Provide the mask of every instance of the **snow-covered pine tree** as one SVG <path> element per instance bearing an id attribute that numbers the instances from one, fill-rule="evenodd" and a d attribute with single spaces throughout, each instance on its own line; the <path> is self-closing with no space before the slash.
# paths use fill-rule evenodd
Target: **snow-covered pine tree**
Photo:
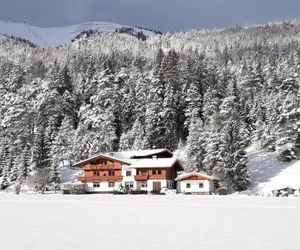
<path id="1" fill-rule="evenodd" d="M 54 160 L 58 163 L 60 163 L 64 161 L 68 162 L 72 162 L 74 160 L 73 151 L 74 128 L 74 124 L 72 118 L 73 117 L 65 116 L 51 146 L 51 155 L 52 161 Z"/>
<path id="2" fill-rule="evenodd" d="M 145 117 L 145 148 L 155 148 L 165 147 L 161 139 L 163 135 L 164 130 L 164 126 L 162 118 L 160 112 L 163 105 L 165 93 L 162 70 L 161 69 L 162 59 L 163 55 L 162 50 L 159 50 L 156 57 L 155 69 L 154 73 L 149 75 L 149 90 L 147 98 Z"/>
<path id="3" fill-rule="evenodd" d="M 1 185 L 1 190 L 3 190 L 7 188 L 7 186 L 8 188 L 10 184 L 9 177 L 9 171 L 8 167 L 6 167 L 3 172 L 3 175 Z"/>
<path id="4" fill-rule="evenodd" d="M 180 91 L 179 87 L 178 66 L 178 56 L 174 50 L 171 50 L 163 60 L 161 70 L 162 70 L 164 86 L 165 90 L 164 98 L 162 108 L 160 112 L 160 116 L 163 122 L 162 133 L 160 140 L 160 144 L 169 149 L 173 150 L 177 147 L 179 134 L 178 121 L 178 115 L 179 95 Z"/>
<path id="5" fill-rule="evenodd" d="M 8 163 L 9 155 L 9 148 L 7 144 L 9 142 L 6 140 L 2 140 L 1 142 L 0 159 L 0 178 L 3 175 L 4 171 L 8 164 L 6 163 Z"/>
<path id="6" fill-rule="evenodd" d="M 204 126 L 202 121 L 201 118 L 197 117 L 196 113 L 194 117 L 193 115 L 190 122 L 189 130 L 189 134 L 187 138 L 187 151 L 189 162 L 188 170 L 191 171 L 196 171 L 206 173 L 208 172 L 208 169 L 205 167 L 204 160 L 206 144 L 206 135 Z"/>
<path id="7" fill-rule="evenodd" d="M 298 109 L 300 103 L 299 98 L 297 95 L 290 93 L 286 97 L 283 103 L 281 113 L 278 117 L 277 123 L 276 142 L 276 148 L 280 153 L 281 159 L 285 161 L 289 161 L 293 160 L 297 158 L 296 147 L 296 142 L 299 135 L 299 122 L 300 118 L 299 111 L 299 107 Z"/>
<path id="8" fill-rule="evenodd" d="M 239 103 L 237 103 L 236 96 L 231 92 L 229 96 L 225 98 L 220 108 L 220 113 L 222 121 L 222 128 L 220 134 L 221 142 L 219 146 L 219 160 L 218 164 L 214 168 L 214 172 L 220 179 L 222 184 L 225 185 L 230 192 L 241 191 L 247 189 L 250 183 L 249 179 L 249 175 L 247 163 L 247 159 L 245 149 L 245 140 L 243 139 L 241 131 L 242 129 L 241 119 L 238 107 Z"/>
<path id="9" fill-rule="evenodd" d="M 18 179 L 21 183 L 26 180 L 32 170 L 30 167 L 31 153 L 29 145 L 26 145 L 22 152 L 21 157 L 20 155 L 18 164 L 19 168 L 19 174 Z"/>
<path id="10" fill-rule="evenodd" d="M 18 179 L 19 173 L 19 167 L 18 163 L 17 156 L 13 154 L 11 154 L 9 161 L 11 162 L 10 165 L 11 165 L 10 178 L 10 182 L 14 182 Z"/>
<path id="11" fill-rule="evenodd" d="M 52 161 L 49 177 L 50 181 L 49 179 L 50 185 L 52 185 L 54 188 L 56 192 L 58 188 L 60 183 L 61 183 L 61 176 L 60 169 L 58 164 L 60 164 L 56 161 Z"/>

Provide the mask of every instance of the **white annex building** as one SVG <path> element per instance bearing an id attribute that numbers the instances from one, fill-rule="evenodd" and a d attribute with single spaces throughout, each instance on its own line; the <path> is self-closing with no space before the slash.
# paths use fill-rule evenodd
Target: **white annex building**
<path id="1" fill-rule="evenodd" d="M 216 192 L 216 183 L 218 179 L 212 176 L 207 175 L 200 173 L 194 172 L 190 172 L 192 173 L 186 173 L 179 176 L 174 180 L 177 182 L 177 191 L 178 193 L 197 194 L 211 194 Z"/>

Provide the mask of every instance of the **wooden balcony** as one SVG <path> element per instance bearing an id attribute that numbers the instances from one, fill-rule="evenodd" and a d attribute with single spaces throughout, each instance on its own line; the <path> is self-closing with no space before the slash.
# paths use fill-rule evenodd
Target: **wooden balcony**
<path id="1" fill-rule="evenodd" d="M 149 177 L 149 175 L 135 175 L 134 177 L 136 181 L 147 181 Z"/>
<path id="2" fill-rule="evenodd" d="M 153 180 L 154 179 L 159 179 L 157 180 L 163 179 L 167 179 L 166 174 L 158 174 L 154 175 L 150 175 L 149 179 Z"/>
<path id="3" fill-rule="evenodd" d="M 83 177 L 78 177 L 78 180 L 82 182 L 92 182 L 109 181 L 118 181 L 123 179 L 123 176 L 81 176 Z"/>
<path id="4" fill-rule="evenodd" d="M 107 165 L 102 164 L 96 165 L 94 165 L 88 164 L 84 166 L 83 169 L 88 171 L 89 170 L 121 170 L 121 166 Z"/>

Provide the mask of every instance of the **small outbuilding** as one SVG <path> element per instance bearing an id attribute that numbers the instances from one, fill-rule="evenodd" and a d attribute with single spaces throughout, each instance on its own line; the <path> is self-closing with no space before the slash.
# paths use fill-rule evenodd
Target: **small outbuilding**
<path id="1" fill-rule="evenodd" d="M 277 197 L 287 197 L 291 195 L 296 195 L 297 193 L 297 189 L 290 187 L 285 187 L 275 190 L 272 191 L 273 195 Z"/>
<path id="2" fill-rule="evenodd" d="M 186 173 L 179 176 L 174 180 L 177 182 L 177 193 L 194 194 L 211 194 L 216 193 L 217 189 L 217 184 L 219 180 L 215 177 L 200 173 L 196 172 L 192 172 L 190 173 Z"/>

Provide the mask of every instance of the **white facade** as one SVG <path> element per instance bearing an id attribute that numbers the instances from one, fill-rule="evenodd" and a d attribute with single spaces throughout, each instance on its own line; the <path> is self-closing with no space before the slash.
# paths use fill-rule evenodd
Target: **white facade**
<path id="1" fill-rule="evenodd" d="M 93 192 L 112 192 L 122 185 L 124 187 L 128 186 L 130 189 L 134 190 L 145 191 L 149 192 L 153 191 L 154 187 L 153 183 L 155 182 L 159 182 L 161 188 L 167 188 L 171 189 L 174 188 L 174 181 L 170 180 L 162 179 L 153 179 L 145 181 L 135 181 L 135 180 L 134 176 L 137 174 L 135 169 L 127 165 L 122 165 L 122 172 L 123 180 L 114 183 L 116 184 L 112 187 L 109 186 L 109 182 L 107 181 L 103 181 L 95 183 L 87 183 L 88 185 L 88 191 Z"/>
<path id="2" fill-rule="evenodd" d="M 185 180 L 181 181 L 178 181 L 177 184 L 177 192 L 182 193 L 211 193 L 215 191 L 214 188 L 214 184 L 212 180 Z"/>
<path id="3" fill-rule="evenodd" d="M 153 183 L 155 182 L 159 182 L 161 188 L 167 188 L 172 189 L 174 186 L 174 181 L 170 180 L 158 180 L 152 179 L 154 180 L 140 181 L 135 181 L 134 177 L 135 173 L 135 170 L 131 169 L 130 169 L 132 172 L 132 176 L 126 176 L 126 171 L 130 171 L 124 169 L 125 173 L 125 176 L 123 173 L 123 180 L 121 181 L 115 182 L 114 186 L 112 187 L 109 186 L 109 182 L 105 181 L 103 181 L 95 183 L 91 183 L 91 182 L 87 183 L 89 192 L 112 192 L 122 185 L 124 187 L 128 186 L 131 190 L 145 191 L 149 192 L 153 191 L 154 187 Z"/>
<path id="4" fill-rule="evenodd" d="M 96 183 L 89 182 L 87 183 L 88 187 L 88 191 L 91 192 L 113 192 L 122 182 L 120 181 L 114 182 L 114 186 L 108 186 L 111 185 L 108 181 L 103 181 L 99 182 L 94 182 Z"/>
<path id="5" fill-rule="evenodd" d="M 219 181 L 219 179 L 215 178 L 216 177 L 206 175 L 206 174 L 196 172 L 192 172 L 190 173 L 185 173 L 179 176 L 175 179 L 177 182 L 177 192 L 180 193 L 210 194 L 215 193 L 215 182 Z"/>
<path id="6" fill-rule="evenodd" d="M 137 189 L 137 184 L 134 178 L 134 177 L 136 174 L 136 169 L 131 168 L 127 165 L 122 165 L 122 177 L 123 175 L 122 185 L 123 187 L 131 185 L 133 185 L 133 187 L 130 186 L 131 189 Z"/>

